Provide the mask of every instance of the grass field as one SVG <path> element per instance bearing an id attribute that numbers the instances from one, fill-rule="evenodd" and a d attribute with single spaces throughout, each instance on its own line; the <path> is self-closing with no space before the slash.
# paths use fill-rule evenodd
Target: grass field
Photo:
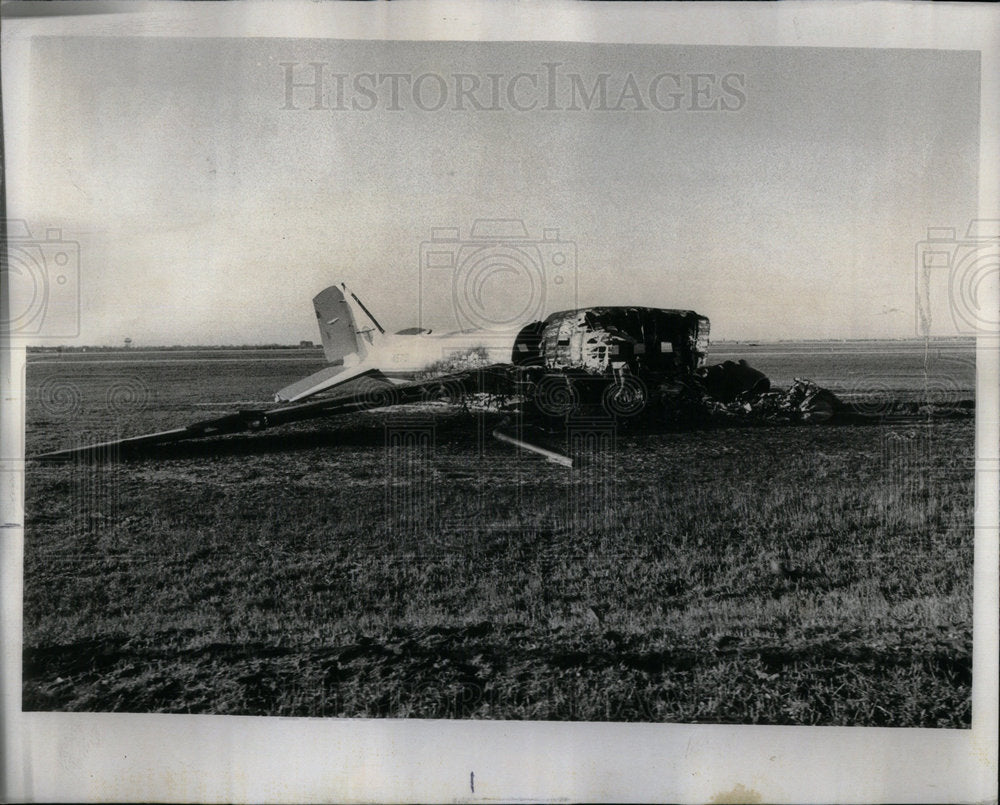
<path id="1" fill-rule="evenodd" d="M 973 468 L 973 419 L 924 417 L 857 425 L 735 427 L 670 433 L 577 422 L 568 435 L 579 465 L 572 471 L 517 452 L 486 437 L 499 415 L 449 411 L 431 406 L 304 423 L 274 431 L 164 447 L 118 465 L 27 464 L 23 705 L 25 709 L 333 716 L 436 717 L 966 727 L 970 725 Z M 40 356 L 29 358 L 27 453 L 169 427 L 266 400 L 273 390 L 319 367 L 319 354 L 303 350 L 302 356 L 225 353 Z M 931 354 L 887 346 L 733 348 L 784 385 L 795 375 L 811 377 L 875 412 L 889 399 L 927 400 L 939 407 L 973 395 L 970 345 L 950 345 Z"/>

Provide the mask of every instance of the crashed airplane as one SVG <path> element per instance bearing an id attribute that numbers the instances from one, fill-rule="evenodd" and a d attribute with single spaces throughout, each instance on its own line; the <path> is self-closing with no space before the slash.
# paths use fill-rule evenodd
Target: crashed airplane
<path id="1" fill-rule="evenodd" d="M 422 379 L 449 360 L 456 362 L 466 355 L 473 369 L 488 365 L 539 366 L 555 371 L 578 370 L 590 376 L 617 377 L 623 372 L 670 375 L 690 372 L 704 365 L 708 345 L 709 319 L 690 311 L 629 307 L 600 307 L 554 313 L 542 322 L 533 322 L 511 331 L 466 331 L 437 335 L 429 330 L 413 328 L 389 335 L 355 294 L 342 287 L 330 286 L 315 297 L 313 301 L 328 367 L 277 392 L 277 402 L 296 402 L 368 374 L 393 383 Z M 361 313 L 368 322 L 358 326 Z"/>
<path id="2" fill-rule="evenodd" d="M 312 299 L 328 367 L 277 391 L 274 408 L 245 410 L 171 430 L 42 454 L 35 458 L 54 459 L 86 454 L 108 456 L 126 448 L 262 429 L 292 422 L 391 406 L 436 401 L 463 403 L 478 393 L 520 400 L 522 413 L 552 429 L 581 410 L 619 420 L 635 420 L 651 416 L 696 424 L 721 420 L 825 422 L 833 416 L 839 404 L 832 393 L 799 379 L 788 392 L 771 392 L 768 378 L 742 361 L 706 366 L 710 321 L 693 311 L 642 307 L 593 307 L 557 312 L 509 331 L 465 331 L 441 334 L 416 327 L 389 334 L 359 298 L 343 285 L 327 287 Z M 571 467 L 571 458 L 498 430 L 496 438 L 542 454 Z"/>

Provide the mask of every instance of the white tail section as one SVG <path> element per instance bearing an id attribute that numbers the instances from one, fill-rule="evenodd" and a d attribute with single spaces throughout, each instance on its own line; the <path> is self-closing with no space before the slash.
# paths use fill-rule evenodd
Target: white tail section
<path id="1" fill-rule="evenodd" d="M 335 286 L 330 286 L 315 296 L 313 302 L 326 359 L 331 363 L 356 364 L 365 358 L 372 341 L 364 336 L 365 331 L 359 329 L 351 306 L 342 290 Z M 353 360 L 348 356 L 357 356 Z"/>
<path id="2" fill-rule="evenodd" d="M 376 368 L 366 363 L 374 347 L 385 333 L 382 327 L 359 299 L 343 286 L 329 286 L 314 297 L 313 302 L 326 359 L 332 365 L 306 378 L 279 390 L 275 396 L 278 401 L 293 402 L 331 388 L 371 372 Z"/>

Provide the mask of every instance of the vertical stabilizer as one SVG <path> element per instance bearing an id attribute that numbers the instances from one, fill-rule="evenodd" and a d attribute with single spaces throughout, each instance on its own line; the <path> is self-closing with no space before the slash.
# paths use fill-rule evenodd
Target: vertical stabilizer
<path id="1" fill-rule="evenodd" d="M 379 331 L 372 327 L 359 326 L 352 304 L 345 297 L 346 288 L 330 286 L 314 297 L 313 302 L 326 359 L 331 363 L 341 363 L 345 365 L 355 365 L 366 358 Z"/>

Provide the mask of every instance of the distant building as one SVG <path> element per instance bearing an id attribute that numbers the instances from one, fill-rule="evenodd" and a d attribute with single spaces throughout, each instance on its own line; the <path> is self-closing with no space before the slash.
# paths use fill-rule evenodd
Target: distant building
<path id="1" fill-rule="evenodd" d="M 124 339 L 124 348 L 127 349 L 131 348 L 132 344 L 132 340 L 129 336 Z"/>
<path id="2" fill-rule="evenodd" d="M 314 348 L 314 343 L 310 340 L 301 340 L 299 346 L 301 348 Z"/>

